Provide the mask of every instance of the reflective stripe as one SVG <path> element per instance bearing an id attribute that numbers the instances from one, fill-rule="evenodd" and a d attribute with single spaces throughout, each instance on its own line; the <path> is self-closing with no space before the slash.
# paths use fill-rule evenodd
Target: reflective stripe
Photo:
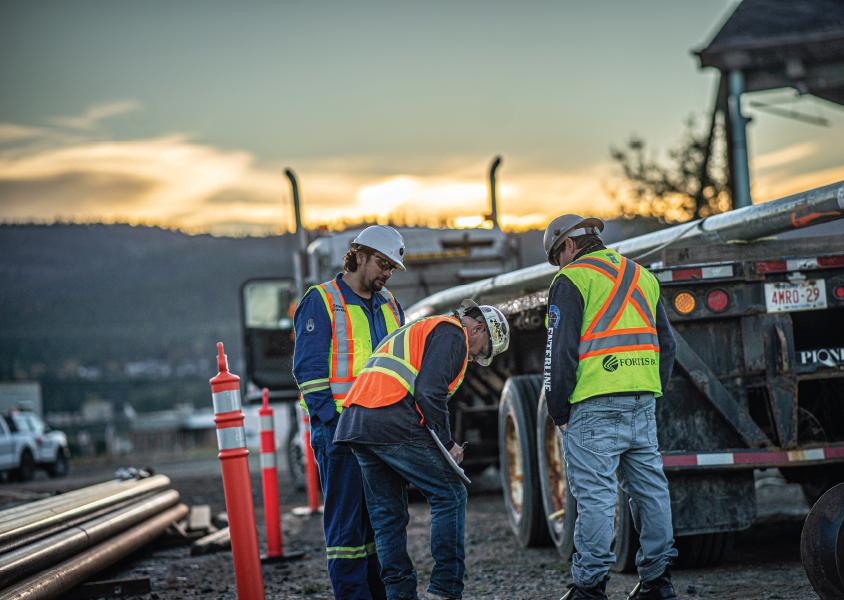
<path id="1" fill-rule="evenodd" d="M 350 381 L 351 382 L 331 382 L 330 386 L 332 393 L 335 396 L 348 394 L 349 391 L 354 382 Z"/>
<path id="2" fill-rule="evenodd" d="M 638 311 L 650 328 L 655 328 L 653 312 L 650 308 L 639 287 L 635 287 L 631 296 L 635 306 L 638 305 Z"/>
<path id="3" fill-rule="evenodd" d="M 246 444 L 244 430 L 243 426 L 237 427 L 230 427 L 216 430 L 219 450 L 235 449 L 240 448 L 245 448 Z"/>
<path id="4" fill-rule="evenodd" d="M 212 400 L 215 414 L 237 411 L 241 409 L 241 400 L 239 390 L 229 390 L 212 394 Z"/>
<path id="5" fill-rule="evenodd" d="M 581 341 L 579 348 L 580 358 L 587 354 L 595 352 L 599 350 L 611 349 L 624 346 L 634 346 L 649 345 L 654 346 L 658 349 L 659 345 L 657 335 L 650 333 L 640 332 L 642 333 L 624 333 L 612 335 L 604 337 Z"/>
<path id="6" fill-rule="evenodd" d="M 391 292 L 383 288 L 379 293 L 385 300 L 392 313 L 397 325 L 401 325 L 400 321 L 399 312 L 398 306 Z"/>
<path id="7" fill-rule="evenodd" d="M 586 335 L 595 332 L 601 332 L 606 331 L 610 328 L 626 306 L 631 291 L 631 287 L 634 285 L 637 273 L 637 265 L 631 261 L 623 259 L 623 268 L 620 278 L 609 303 L 603 311 L 599 314 L 599 318 L 591 324 L 587 330 Z"/>
<path id="8" fill-rule="evenodd" d="M 618 269 L 604 261 L 593 257 L 584 257 L 571 264 L 570 267 L 580 267 L 587 266 L 599 270 L 614 281 L 618 275 Z M 640 288 L 637 285 L 633 290 L 631 297 L 638 306 L 640 314 L 644 319 L 647 325 L 654 329 L 655 324 L 652 312 Z"/>
<path id="9" fill-rule="evenodd" d="M 259 424 L 260 430 L 265 431 L 274 431 L 274 419 L 272 415 L 259 415 Z"/>
<path id="10" fill-rule="evenodd" d="M 349 365 L 349 326 L 345 302 L 335 280 L 328 284 L 324 284 L 320 286 L 328 295 L 332 306 L 334 335 L 335 346 L 333 350 L 336 355 L 342 355 L 336 361 L 336 369 L 332 376 L 335 378 L 343 378 L 351 376 Z"/>
<path id="11" fill-rule="evenodd" d="M 418 372 L 411 364 L 395 356 L 385 355 L 373 355 L 364 371 L 378 370 L 383 373 L 385 372 L 400 381 L 409 392 L 413 393 L 415 382 Z"/>
<path id="12" fill-rule="evenodd" d="M 391 332 L 385 337 L 381 341 L 377 346 L 373 352 L 373 354 L 386 347 L 387 344 L 404 331 L 407 329 L 403 328 L 398 328 Z"/>
<path id="13" fill-rule="evenodd" d="M 326 547 L 326 553 L 328 560 L 345 559 L 356 559 L 365 558 L 369 555 L 375 554 L 375 543 L 370 543 L 361 546 L 349 547 Z"/>
<path id="14" fill-rule="evenodd" d="M 300 391 L 304 394 L 309 393 L 313 393 L 325 389 L 329 387 L 329 378 L 322 378 L 320 379 L 310 380 L 299 384 Z"/>
<path id="15" fill-rule="evenodd" d="M 400 333 L 394 338 L 392 349 L 393 354 L 399 359 L 406 360 L 409 353 L 406 345 L 408 344 L 409 340 L 407 333 L 408 329 L 399 329 Z"/>
<path id="16" fill-rule="evenodd" d="M 261 469 L 272 468 L 277 468 L 276 453 L 274 452 L 260 452 L 260 463 Z"/>
<path id="17" fill-rule="evenodd" d="M 606 273 L 613 280 L 617 277 L 618 269 L 612 267 L 605 262 L 594 258 L 585 257 L 576 261 L 569 266 L 576 267 L 582 265 L 589 265 L 599 269 Z"/>

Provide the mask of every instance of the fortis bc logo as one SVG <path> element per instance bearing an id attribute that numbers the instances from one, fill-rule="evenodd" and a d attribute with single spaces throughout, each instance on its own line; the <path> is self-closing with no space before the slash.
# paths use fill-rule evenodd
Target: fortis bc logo
<path id="1" fill-rule="evenodd" d="M 615 371 L 619 366 L 619 362 L 618 358 L 613 355 L 609 355 L 603 359 L 602 364 L 605 371 L 611 372 Z"/>

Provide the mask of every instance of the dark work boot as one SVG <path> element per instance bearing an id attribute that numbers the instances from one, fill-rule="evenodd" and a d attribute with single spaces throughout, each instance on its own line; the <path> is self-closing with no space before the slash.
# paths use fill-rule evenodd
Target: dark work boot
<path id="1" fill-rule="evenodd" d="M 640 581 L 634 588 L 628 596 L 628 600 L 675 600 L 677 597 L 671 579 L 670 570 L 667 568 L 662 574 L 654 579 L 646 582 Z"/>
<path id="2" fill-rule="evenodd" d="M 585 588 L 570 584 L 566 594 L 559 600 L 608 600 L 606 593 L 606 585 L 608 578 L 605 578 L 593 587 Z"/>

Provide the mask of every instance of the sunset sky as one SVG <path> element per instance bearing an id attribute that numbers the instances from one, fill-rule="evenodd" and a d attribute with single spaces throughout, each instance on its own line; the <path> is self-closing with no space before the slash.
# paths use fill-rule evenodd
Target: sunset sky
<path id="1" fill-rule="evenodd" d="M 292 167 L 300 177 L 306 225 L 392 215 L 416 222 L 468 222 L 487 211 L 486 168 L 494 155 L 501 154 L 499 210 L 505 227 L 540 226 L 562 211 L 592 212 L 609 218 L 618 212 L 607 191 L 617 176 L 608 151 L 636 133 L 661 150 L 677 144 L 689 113 L 705 123 L 714 96 L 715 72 L 700 71 L 691 50 L 704 47 L 737 2 L 720 0 L 495 2 L 297 1 L 276 2 L 62 0 L 50 2 L 5 1 L 0 12 L 0 222 L 67 220 L 146 223 L 219 234 L 262 234 L 290 229 L 292 213 L 284 167 Z M 745 97 L 745 112 L 754 118 L 749 131 L 754 200 L 763 201 L 844 178 L 844 109 L 814 98 L 795 98 L 791 109 L 830 120 L 830 127 L 813 126 L 754 110 L 750 101 L 794 96 L 785 90 Z"/>

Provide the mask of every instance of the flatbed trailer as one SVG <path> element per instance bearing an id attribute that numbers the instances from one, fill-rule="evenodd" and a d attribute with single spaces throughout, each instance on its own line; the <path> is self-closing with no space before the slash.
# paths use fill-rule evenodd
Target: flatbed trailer
<path id="1" fill-rule="evenodd" d="M 702 236 L 681 245 L 660 243 L 641 261 L 660 281 L 662 298 L 677 338 L 677 363 L 664 397 L 657 401 L 658 441 L 671 491 L 674 530 L 683 566 L 704 566 L 720 562 L 729 547 L 734 533 L 750 526 L 755 516 L 754 469 L 777 467 L 786 479 L 801 484 L 810 502 L 844 477 L 844 235 L 787 240 L 764 240 L 747 243 L 713 243 L 712 236 Z M 410 308 L 411 317 L 431 314 L 460 294 L 499 306 L 511 322 L 511 348 L 486 369 L 470 369 L 452 404 L 454 438 L 470 442 L 464 465 L 474 473 L 494 465 L 499 467 L 507 517 L 519 542 L 526 547 L 552 542 L 566 560 L 571 556 L 576 504 L 567 488 L 557 429 L 547 415 L 541 382 L 545 349 L 548 275 L 539 286 L 547 267 L 538 266 L 513 274 L 448 291 Z M 619 491 L 614 547 L 619 571 L 632 570 L 638 542 L 624 492 Z M 826 219 L 844 216 L 844 184 L 825 188 L 832 201 Z M 776 202 L 800 215 L 801 205 L 786 199 Z M 615 246 L 637 249 L 636 239 Z"/>

